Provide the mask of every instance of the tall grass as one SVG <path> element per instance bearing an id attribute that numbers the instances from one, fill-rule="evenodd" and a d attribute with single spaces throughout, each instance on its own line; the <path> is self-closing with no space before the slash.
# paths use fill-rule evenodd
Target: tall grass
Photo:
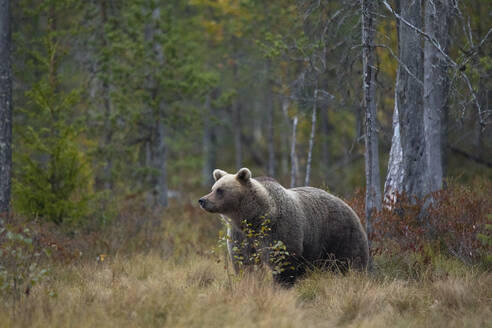
<path id="1" fill-rule="evenodd" d="M 94 260 L 71 265 L 61 265 L 54 267 L 51 277 L 36 287 L 29 296 L 25 296 L 13 315 L 7 307 L 0 307 L 1 327 L 229 327 L 325 327 L 336 326 L 393 327 L 397 326 L 434 327 L 481 327 L 490 326 L 492 315 L 492 274 L 464 267 L 459 262 L 451 263 L 452 269 L 435 279 L 408 280 L 387 276 L 382 272 L 371 274 L 352 272 L 343 276 L 330 273 L 314 272 L 291 289 L 282 289 L 273 285 L 269 274 L 262 270 L 242 277 L 229 279 L 221 263 L 199 255 L 189 256 L 181 264 L 152 252 L 147 254 L 136 254 L 129 257 L 119 256 L 106 258 L 103 262 Z"/>
<path id="2" fill-rule="evenodd" d="M 480 264 L 478 255 L 464 260 L 450 251 L 452 245 L 476 245 L 474 239 L 469 244 L 465 238 L 475 238 L 471 231 L 481 231 L 484 221 L 480 215 L 490 209 L 490 185 L 484 189 L 455 190 L 442 196 L 440 218 L 450 218 L 449 230 L 457 226 L 464 240 L 448 239 L 457 231 L 448 231 L 444 240 L 428 234 L 417 240 L 414 234 L 403 235 L 400 230 L 391 230 L 391 223 L 399 222 L 398 228 L 415 223 L 409 214 L 386 213 L 379 224 L 386 229 L 378 240 L 372 272 L 352 272 L 342 275 L 326 272 L 311 272 L 289 290 L 273 285 L 270 270 L 263 268 L 239 277 L 233 274 L 218 240 L 218 232 L 221 228 L 220 220 L 188 202 L 171 204 L 169 209 L 149 211 L 137 200 L 124 202 L 117 210 L 118 215 L 109 227 L 75 231 L 70 236 L 60 232 L 53 226 L 29 222 L 21 224 L 18 217 L 11 222 L 11 229 L 21 232 L 29 227 L 34 251 L 50 248 L 52 259 L 39 262 L 40 268 L 49 268 L 49 274 L 33 286 L 27 281 L 18 290 L 16 301 L 12 302 L 4 290 L 0 292 L 0 327 L 292 327 L 492 327 L 492 275 L 487 267 Z M 363 209 L 362 196 L 350 201 L 356 210 Z M 4 234 L 0 233 L 0 249 L 5 246 Z M 481 225 L 470 230 L 466 223 Z M 417 241 L 420 247 L 406 247 Z M 489 250 L 485 247 L 479 250 L 484 254 Z"/>

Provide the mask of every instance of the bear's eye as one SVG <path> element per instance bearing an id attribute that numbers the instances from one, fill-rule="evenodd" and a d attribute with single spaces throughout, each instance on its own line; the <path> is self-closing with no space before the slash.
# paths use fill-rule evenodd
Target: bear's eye
<path id="1" fill-rule="evenodd" d="M 218 188 L 216 191 L 216 192 L 218 196 L 222 196 L 224 194 L 224 190 L 222 188 Z"/>

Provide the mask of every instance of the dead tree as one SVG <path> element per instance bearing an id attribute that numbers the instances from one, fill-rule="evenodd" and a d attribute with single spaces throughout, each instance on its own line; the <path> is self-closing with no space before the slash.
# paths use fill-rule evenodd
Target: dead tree
<path id="1" fill-rule="evenodd" d="M 380 181 L 378 139 L 376 97 L 376 75 L 374 43 L 375 28 L 374 25 L 374 1 L 368 0 L 361 0 L 362 22 L 363 65 L 363 90 L 364 92 L 363 103 L 365 115 L 365 164 L 366 186 L 366 204 L 365 208 L 366 216 L 366 231 L 369 236 L 372 231 L 372 220 L 374 212 L 380 210 L 382 201 Z"/>
<path id="2" fill-rule="evenodd" d="M 211 104 L 211 97 L 210 93 L 206 95 L 205 104 L 205 116 L 203 138 L 203 156 L 204 160 L 202 174 L 202 186 L 207 187 L 211 186 L 214 181 L 212 175 L 212 171 L 216 168 L 217 146 L 216 126 L 211 118 L 216 116 L 215 115 L 213 108 Z"/>
<path id="3" fill-rule="evenodd" d="M 154 172 L 150 176 L 150 183 L 154 200 L 158 205 L 165 207 L 168 205 L 168 191 L 167 170 L 166 166 L 167 158 L 166 129 L 164 118 L 166 110 L 166 105 L 164 99 L 160 98 L 159 91 L 160 86 L 155 75 L 151 75 L 149 81 L 146 86 L 147 91 L 150 95 L 152 100 L 150 110 L 153 120 L 151 129 L 150 148 L 150 165 Z M 164 64 L 164 55 L 162 47 L 159 43 L 158 39 L 162 32 L 159 22 L 161 18 L 160 7 L 152 9 L 151 18 L 152 18 L 147 27 L 146 34 L 146 39 L 151 43 L 153 52 L 153 60 L 163 66 Z"/>
<path id="4" fill-rule="evenodd" d="M 316 88 L 314 92 L 313 101 L 312 115 L 311 130 L 309 140 L 309 144 L 307 161 L 306 165 L 305 186 L 309 185 L 311 169 L 312 155 L 314 143 L 314 139 L 316 126 L 316 117 L 317 107 L 318 89 Z"/>
<path id="5" fill-rule="evenodd" d="M 296 133 L 298 121 L 298 117 L 296 115 L 293 119 L 292 126 L 292 130 L 291 149 L 290 153 L 291 163 L 291 179 L 290 184 L 291 188 L 296 186 L 297 184 L 298 170 L 298 164 L 296 150 Z"/>
<path id="6" fill-rule="evenodd" d="M 389 185 L 387 192 L 402 192 L 411 197 L 422 198 L 426 190 L 426 165 L 423 110 L 423 54 L 419 31 L 405 23 L 409 24 L 421 30 L 422 22 L 420 1 L 401 1 L 398 29 L 399 49 L 399 70 L 395 88 L 396 96 L 396 103 L 395 112 L 398 116 L 399 132 L 399 137 L 393 137 L 393 141 L 400 141 L 401 149 L 401 166 L 396 170 L 391 165 L 399 165 L 397 161 L 389 163 L 388 172 L 398 174 L 401 181 L 401 189 Z M 392 148 L 398 146 L 392 144 Z"/>
<path id="7" fill-rule="evenodd" d="M 11 31 L 10 0 L 0 0 L 0 214 L 8 212 L 10 207 L 11 187 L 12 151 L 11 152 L 12 132 L 12 78 L 11 55 Z"/>
<path id="8" fill-rule="evenodd" d="M 449 87 L 448 74 L 448 63 L 446 59 L 439 51 L 429 40 L 425 40 L 424 53 L 424 96 L 423 100 L 424 110 L 424 118 L 427 171 L 427 193 L 442 189 L 443 171 L 443 145 L 445 144 L 444 135 L 445 128 L 444 123 L 444 119 L 447 108 L 448 91 Z M 425 30 L 427 34 L 440 44 L 441 48 L 446 52 L 448 43 L 448 36 L 450 5 L 448 0 L 425 1 Z"/>
<path id="9" fill-rule="evenodd" d="M 275 153 L 274 130 L 275 108 L 274 102 L 272 97 L 273 91 L 271 87 L 271 83 L 269 83 L 269 87 L 267 90 L 271 92 L 267 95 L 267 104 L 268 108 L 267 119 L 267 137 L 268 155 L 268 159 L 267 168 L 268 176 L 273 177 L 275 176 Z"/>

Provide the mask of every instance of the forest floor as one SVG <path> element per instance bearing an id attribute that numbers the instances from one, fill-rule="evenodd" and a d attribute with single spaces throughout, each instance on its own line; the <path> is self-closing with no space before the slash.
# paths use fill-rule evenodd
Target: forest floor
<path id="1" fill-rule="evenodd" d="M 419 266 L 414 262 L 403 259 L 396 261 L 382 255 L 375 258 L 373 273 L 352 272 L 342 275 L 326 272 L 313 272 L 298 282 L 293 288 L 286 289 L 273 285 L 270 273 L 265 269 L 240 277 L 233 275 L 224 258 L 223 249 L 216 247 L 220 225 L 217 218 L 205 214 L 194 206 L 182 205 L 169 209 L 159 230 L 151 223 L 150 229 L 140 229 L 134 242 L 125 241 L 124 249 L 121 235 L 115 229 L 108 234 L 104 244 L 113 249 L 101 256 L 103 248 L 94 250 L 94 255 L 63 263 L 59 261 L 50 264 L 50 273 L 14 306 L 0 303 L 0 327 L 276 327 L 492 327 L 492 274 L 478 267 L 468 266 L 454 259 L 439 255 L 433 257 L 431 263 Z"/>
<path id="2" fill-rule="evenodd" d="M 101 263 L 87 263 L 54 268 L 52 278 L 37 286 L 18 308 L 15 317 L 5 309 L 0 311 L 2 327 L 238 327 L 492 327 L 492 274 L 470 270 L 460 270 L 444 275 L 439 279 L 408 280 L 368 275 L 354 272 L 344 276 L 328 273 L 314 273 L 290 289 L 275 287 L 266 273 L 260 272 L 240 279 L 228 276 L 222 264 L 200 256 L 188 258 L 180 264 L 164 259 L 155 253 L 108 259 Z"/>

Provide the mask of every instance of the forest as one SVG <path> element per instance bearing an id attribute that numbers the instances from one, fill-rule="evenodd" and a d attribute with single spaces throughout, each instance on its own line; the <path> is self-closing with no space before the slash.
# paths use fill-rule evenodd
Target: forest
<path id="1" fill-rule="evenodd" d="M 129 327 L 275 327 L 486 327 L 492 324 L 492 2 L 488 0 L 292 0 L 0 0 L 0 327 Z M 275 286 L 269 268 L 256 264 L 253 271 L 235 274 L 227 250 L 227 226 L 218 215 L 204 212 L 197 202 L 214 185 L 214 168 L 233 173 L 244 167 L 250 168 L 253 177 L 270 176 L 286 188 L 313 186 L 340 197 L 356 211 L 368 236 L 371 264 L 363 273 L 353 269 L 346 274 L 314 269 L 289 289 Z"/>

